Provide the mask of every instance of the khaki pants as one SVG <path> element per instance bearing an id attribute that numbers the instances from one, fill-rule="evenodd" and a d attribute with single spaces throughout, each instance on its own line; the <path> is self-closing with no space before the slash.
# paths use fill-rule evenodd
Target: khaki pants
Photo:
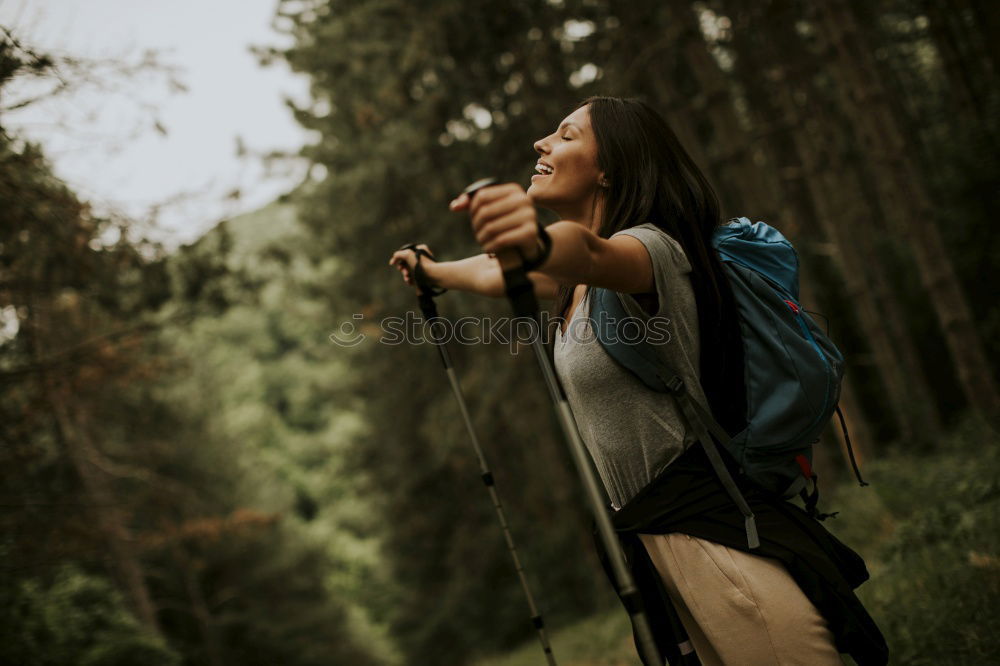
<path id="1" fill-rule="evenodd" d="M 750 554 L 705 540 L 678 533 L 660 535 L 640 534 L 640 538 L 661 577 L 700 660 L 704 665 L 746 666 L 791 665 L 814 666 L 843 665 L 827 623 L 778 560 Z"/>

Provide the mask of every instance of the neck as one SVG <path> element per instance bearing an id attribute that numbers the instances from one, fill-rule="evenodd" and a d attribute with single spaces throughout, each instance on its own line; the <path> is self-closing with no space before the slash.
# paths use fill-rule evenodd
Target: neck
<path id="1" fill-rule="evenodd" d="M 601 225 L 603 209 L 603 197 L 596 193 L 592 199 L 574 204 L 569 204 L 551 209 L 558 215 L 560 220 L 571 221 L 580 224 L 597 235 Z"/>

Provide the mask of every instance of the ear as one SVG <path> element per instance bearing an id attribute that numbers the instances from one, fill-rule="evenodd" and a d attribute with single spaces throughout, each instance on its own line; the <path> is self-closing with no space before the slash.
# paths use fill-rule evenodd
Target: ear
<path id="1" fill-rule="evenodd" d="M 604 172 L 603 171 L 599 173 L 598 179 L 598 183 L 600 187 L 605 188 L 609 187 L 610 184 Z"/>

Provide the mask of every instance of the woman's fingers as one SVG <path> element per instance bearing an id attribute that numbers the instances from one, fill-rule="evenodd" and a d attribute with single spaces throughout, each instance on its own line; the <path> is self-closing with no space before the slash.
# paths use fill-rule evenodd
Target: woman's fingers
<path id="1" fill-rule="evenodd" d="M 478 191 L 470 204 L 469 209 L 473 219 L 491 214 L 490 211 L 502 211 L 494 214 L 500 214 L 508 208 L 529 202 L 523 189 L 515 183 L 490 186 Z"/>
<path id="2" fill-rule="evenodd" d="M 538 232 L 533 210 L 519 210 L 501 219 L 491 223 L 485 228 L 481 240 L 477 239 L 485 252 L 494 253 L 509 247 L 518 247 L 529 252 L 538 245 Z"/>
<path id="3" fill-rule="evenodd" d="M 389 261 L 389 265 L 393 265 L 399 267 L 400 264 L 407 264 L 407 255 L 410 251 L 395 251 Z"/>
<path id="4" fill-rule="evenodd" d="M 534 210 L 522 208 L 516 208 L 506 214 L 483 223 L 475 233 L 475 240 L 481 245 L 491 241 L 500 235 L 514 228 L 529 225 L 534 229 L 535 225 Z"/>
<path id="5" fill-rule="evenodd" d="M 532 230 L 524 225 L 519 225 L 499 235 L 493 240 L 487 243 L 482 246 L 485 252 L 498 252 L 504 249 L 511 247 L 519 248 L 525 251 L 531 251 L 528 249 L 536 246 L 535 235 Z"/>
<path id="6" fill-rule="evenodd" d="M 408 268 L 412 269 L 416 262 L 416 253 L 411 249 L 395 251 L 389 261 L 389 265 L 394 265 L 405 264 Z M 416 247 L 429 251 L 427 244 L 420 244 Z M 424 259 L 430 261 L 434 261 L 425 255 Z"/>
<path id="7" fill-rule="evenodd" d="M 536 215 L 533 204 L 519 185 L 511 183 L 485 188 L 478 193 L 471 203 L 471 222 L 476 240 L 486 252 L 494 253 L 507 247 L 522 247 L 529 251 L 536 245 L 537 230 Z"/>
<path id="8" fill-rule="evenodd" d="M 411 277 L 412 267 L 408 257 L 415 255 L 411 250 L 402 250 L 394 252 L 389 261 L 389 265 L 397 268 L 400 272 L 402 277 L 407 284 L 414 284 Z"/>
<path id="9" fill-rule="evenodd" d="M 400 272 L 405 282 L 409 285 L 414 285 L 415 281 L 413 277 L 414 272 L 417 261 L 417 256 L 414 249 L 409 248 L 404 250 L 398 250 L 393 253 L 389 261 L 389 265 L 397 268 Z M 430 253 L 431 251 L 428 245 L 424 243 L 420 243 L 415 247 Z M 425 254 L 420 261 L 435 263 L 434 259 Z"/>
<path id="10" fill-rule="evenodd" d="M 475 194 L 474 198 L 471 202 L 471 210 L 474 214 L 478 208 L 491 202 L 517 193 L 524 193 L 523 187 L 515 183 L 504 183 L 506 184 L 491 185 L 478 190 Z"/>
<path id="11" fill-rule="evenodd" d="M 478 233 L 486 224 L 522 209 L 531 211 L 532 216 L 534 212 L 533 204 L 520 186 L 512 184 L 509 186 L 494 186 L 483 190 L 473 200 L 471 208 L 471 219 L 473 230 Z"/>
<path id="12" fill-rule="evenodd" d="M 483 226 L 491 221 L 505 216 L 514 213 L 519 210 L 530 207 L 530 203 L 525 199 L 516 195 L 507 195 L 509 196 L 494 200 L 486 204 L 478 206 L 477 210 L 472 215 L 472 226 L 475 231 L 479 231 Z"/>
<path id="13" fill-rule="evenodd" d="M 476 191 L 472 200 L 468 194 L 461 194 L 449 203 L 449 209 L 453 212 L 458 212 L 466 210 L 473 212 L 482 204 L 496 199 L 505 196 L 513 191 L 522 190 L 520 186 L 515 183 L 508 183 L 506 184 L 486 186 Z"/>
<path id="14" fill-rule="evenodd" d="M 514 182 L 484 187 L 476 192 L 472 199 L 464 193 L 449 203 L 449 209 L 455 212 L 469 210 L 470 220 L 476 240 L 486 252 L 494 253 L 509 247 L 518 247 L 530 252 L 532 248 L 537 247 L 537 223 L 533 202 L 522 187 Z"/>

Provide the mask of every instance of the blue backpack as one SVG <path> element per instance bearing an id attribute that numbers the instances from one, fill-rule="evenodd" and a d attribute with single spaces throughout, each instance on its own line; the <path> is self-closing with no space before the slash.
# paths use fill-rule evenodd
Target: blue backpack
<path id="1" fill-rule="evenodd" d="M 744 352 L 747 416 L 747 426 L 731 436 L 718 424 L 708 409 L 692 399 L 679 375 L 664 363 L 652 346 L 622 328 L 631 318 L 618 292 L 596 287 L 590 314 L 598 339 L 609 355 L 653 389 L 674 395 L 685 418 L 697 436 L 722 483 L 744 516 L 750 548 L 759 545 L 753 514 L 729 473 L 710 433 L 734 459 L 742 475 L 762 489 L 786 499 L 801 496 L 810 515 L 822 520 L 829 515 L 817 512 L 818 489 L 812 467 L 812 447 L 836 410 L 844 427 L 838 404 L 844 369 L 843 355 L 798 303 L 798 257 L 791 243 L 773 227 L 741 217 L 716 228 L 712 240 L 732 289 L 739 315 Z M 861 478 L 847 437 L 848 449 L 860 485 L 867 485 Z"/>

